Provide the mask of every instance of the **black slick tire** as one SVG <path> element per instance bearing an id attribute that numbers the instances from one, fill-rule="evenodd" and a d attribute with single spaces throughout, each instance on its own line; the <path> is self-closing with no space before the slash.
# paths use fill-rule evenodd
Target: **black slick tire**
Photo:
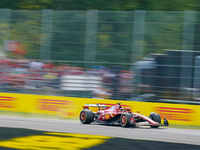
<path id="1" fill-rule="evenodd" d="M 123 113 L 120 117 L 120 125 L 123 127 L 130 127 L 131 126 L 130 122 L 131 114 L 129 113 Z"/>
<path id="2" fill-rule="evenodd" d="M 154 121 L 159 123 L 160 125 L 161 121 L 161 118 L 159 114 L 157 113 L 151 113 L 149 117 L 151 119 Z M 159 126 L 152 125 L 149 127 L 154 128 L 158 128 Z"/>
<path id="3" fill-rule="evenodd" d="M 88 109 L 85 109 L 81 111 L 79 117 L 81 123 L 84 124 L 89 124 L 94 121 L 94 116 L 92 111 Z"/>

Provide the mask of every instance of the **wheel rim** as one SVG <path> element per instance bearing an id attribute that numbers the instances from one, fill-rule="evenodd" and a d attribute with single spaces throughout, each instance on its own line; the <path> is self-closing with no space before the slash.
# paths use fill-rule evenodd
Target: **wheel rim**
<path id="1" fill-rule="evenodd" d="M 80 116 L 81 121 L 84 121 L 86 117 L 85 112 L 82 112 Z"/>
<path id="2" fill-rule="evenodd" d="M 126 116 L 124 116 L 126 115 L 122 116 L 121 121 L 122 124 L 125 124 L 126 122 Z"/>

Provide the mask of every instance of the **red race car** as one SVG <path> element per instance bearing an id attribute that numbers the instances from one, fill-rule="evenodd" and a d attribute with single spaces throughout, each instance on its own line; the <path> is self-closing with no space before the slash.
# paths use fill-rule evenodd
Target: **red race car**
<path id="1" fill-rule="evenodd" d="M 85 106 L 83 106 L 83 110 L 80 113 L 80 119 L 81 123 L 86 124 L 95 123 L 111 125 L 120 125 L 123 127 L 129 127 L 134 126 L 132 127 L 139 126 L 149 126 L 152 128 L 157 128 L 160 126 L 168 126 L 169 124 L 167 120 L 167 119 L 164 118 L 164 122 L 165 123 L 161 124 L 161 118 L 159 114 L 157 113 L 152 112 L 149 117 L 147 117 L 138 113 L 133 113 L 130 108 L 122 108 L 121 104 L 119 103 L 117 103 L 117 104 L 111 107 L 107 107 L 106 105 L 102 104 L 85 104 Z M 90 107 L 98 107 L 98 111 L 96 112 L 91 111 L 89 108 Z"/>

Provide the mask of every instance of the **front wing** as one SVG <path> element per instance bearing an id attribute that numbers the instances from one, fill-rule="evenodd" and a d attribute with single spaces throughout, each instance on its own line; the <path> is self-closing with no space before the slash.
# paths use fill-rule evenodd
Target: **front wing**
<path id="1" fill-rule="evenodd" d="M 168 120 L 164 118 L 164 120 L 163 124 L 158 123 L 154 121 L 149 122 L 149 121 L 140 122 L 136 122 L 135 125 L 138 126 L 169 126 Z"/>

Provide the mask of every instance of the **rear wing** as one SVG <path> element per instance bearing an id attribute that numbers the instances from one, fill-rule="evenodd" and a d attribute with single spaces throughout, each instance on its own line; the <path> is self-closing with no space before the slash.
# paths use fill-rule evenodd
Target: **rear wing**
<path id="1" fill-rule="evenodd" d="M 100 108 L 106 108 L 107 106 L 103 104 L 83 104 L 86 105 L 82 107 L 85 109 L 89 109 L 89 107 L 98 107 L 100 111 Z"/>

